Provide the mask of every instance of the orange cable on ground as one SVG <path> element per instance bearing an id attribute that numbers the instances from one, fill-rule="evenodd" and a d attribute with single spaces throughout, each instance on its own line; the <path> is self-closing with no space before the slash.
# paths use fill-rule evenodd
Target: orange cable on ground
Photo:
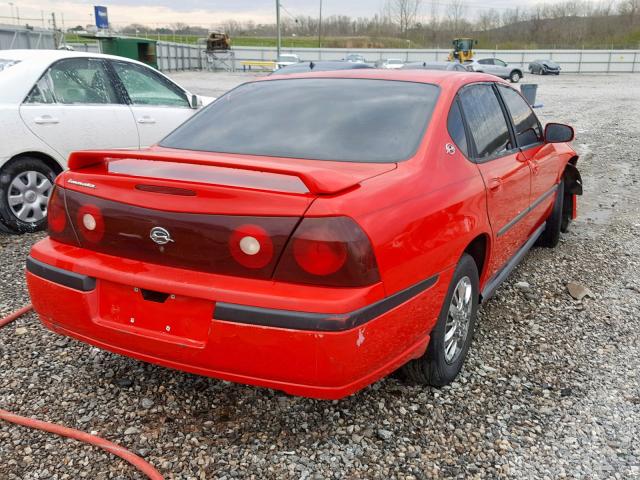
<path id="1" fill-rule="evenodd" d="M 91 434 L 52 423 L 17 415 L 0 408 L 0 419 L 11 423 L 30 428 L 44 431 L 96 446 L 125 460 L 147 476 L 151 480 L 164 480 L 162 475 L 150 464 L 140 457 L 114 443 Z M 30 303 L 0 320 L 0 328 L 4 327 L 32 309 Z"/>

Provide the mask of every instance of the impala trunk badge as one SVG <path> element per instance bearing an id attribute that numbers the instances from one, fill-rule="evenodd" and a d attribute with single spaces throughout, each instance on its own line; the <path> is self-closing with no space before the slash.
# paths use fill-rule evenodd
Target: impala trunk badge
<path id="1" fill-rule="evenodd" d="M 153 227 L 150 232 L 150 237 L 152 241 L 159 245 L 165 245 L 169 243 L 174 241 L 171 237 L 170 232 L 164 228 L 160 227 Z"/>

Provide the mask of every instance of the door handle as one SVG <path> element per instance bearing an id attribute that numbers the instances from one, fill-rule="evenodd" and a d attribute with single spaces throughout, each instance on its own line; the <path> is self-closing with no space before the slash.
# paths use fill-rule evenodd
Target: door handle
<path id="1" fill-rule="evenodd" d="M 138 118 L 137 122 L 140 124 L 155 124 L 156 122 L 157 121 L 153 118 L 149 116 L 144 116 L 139 118 Z"/>
<path id="2" fill-rule="evenodd" d="M 41 115 L 43 116 L 36 117 L 34 120 L 35 123 L 40 125 L 47 124 L 56 124 L 60 123 L 58 119 L 49 115 Z"/>
<path id="3" fill-rule="evenodd" d="M 498 178 L 494 178 L 489 181 L 489 183 L 488 187 L 490 191 L 495 192 L 501 189 L 502 185 L 502 179 Z"/>

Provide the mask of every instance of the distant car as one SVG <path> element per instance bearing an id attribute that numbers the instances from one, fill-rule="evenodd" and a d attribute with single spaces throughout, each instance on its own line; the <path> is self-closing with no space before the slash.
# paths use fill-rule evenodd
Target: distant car
<path id="1" fill-rule="evenodd" d="M 559 75 L 561 68 L 558 64 L 550 60 L 535 60 L 529 64 L 529 72 L 533 74 L 538 74 L 545 75 L 550 74 Z"/>
<path id="2" fill-rule="evenodd" d="M 344 59 L 345 61 L 355 63 L 366 63 L 366 60 L 364 56 L 359 54 L 348 54 Z"/>
<path id="3" fill-rule="evenodd" d="M 381 68 L 386 69 L 401 69 L 405 63 L 405 62 L 400 59 L 397 59 L 392 58 L 384 60 L 379 64 L 380 69 Z"/>
<path id="4" fill-rule="evenodd" d="M 501 78 L 510 80 L 512 83 L 516 83 L 523 78 L 523 73 L 521 67 L 512 66 L 501 60 L 496 58 L 484 58 L 486 59 L 473 60 L 465 62 L 465 65 L 471 67 L 473 71 L 491 74 Z"/>
<path id="5" fill-rule="evenodd" d="M 319 61 L 317 62 L 302 62 L 281 68 L 271 73 L 271 75 L 286 75 L 298 73 L 302 73 L 314 71 L 330 71 L 373 68 L 372 66 L 362 63 L 356 63 L 344 61 Z"/>
<path id="6" fill-rule="evenodd" d="M 295 54 L 283 54 L 278 57 L 276 63 L 276 69 L 284 68 L 284 67 L 295 64 L 300 63 L 300 58 Z"/>
<path id="7" fill-rule="evenodd" d="M 403 65 L 401 69 L 412 69 L 435 70 L 458 71 L 466 72 L 471 71 L 463 65 L 457 62 L 411 62 Z"/>
<path id="8" fill-rule="evenodd" d="M 193 95 L 156 70 L 142 63 L 120 57 L 63 50 L 0 50 L 0 173 L 0 229 L 19 232 L 40 230 L 46 224 L 47 204 L 55 177 L 67 167 L 67 159 L 71 151 L 107 148 L 142 148 L 155 144 L 212 99 Z"/>

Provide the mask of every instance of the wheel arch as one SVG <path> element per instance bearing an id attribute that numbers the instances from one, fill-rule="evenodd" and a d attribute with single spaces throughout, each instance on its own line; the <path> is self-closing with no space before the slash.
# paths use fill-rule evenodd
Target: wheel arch
<path id="1" fill-rule="evenodd" d="M 51 156 L 41 152 L 35 151 L 28 151 L 15 155 L 3 164 L 0 168 L 0 172 L 4 170 L 8 166 L 19 161 L 23 158 L 35 158 L 40 160 L 44 163 L 55 172 L 56 175 L 59 175 L 64 169 L 60 163 Z"/>
<path id="2" fill-rule="evenodd" d="M 487 233 L 481 233 L 471 240 L 471 241 L 466 247 L 463 253 L 469 254 L 473 259 L 477 266 L 481 289 L 482 287 L 483 279 L 488 263 L 490 247 L 490 235 Z"/>

